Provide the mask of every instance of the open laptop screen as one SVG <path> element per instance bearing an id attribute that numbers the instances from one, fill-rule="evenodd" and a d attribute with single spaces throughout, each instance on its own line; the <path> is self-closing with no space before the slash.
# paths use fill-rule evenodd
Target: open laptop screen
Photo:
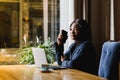
<path id="1" fill-rule="evenodd" d="M 35 64 L 37 67 L 41 67 L 41 64 L 49 64 L 47 62 L 46 53 L 45 55 L 45 50 L 41 48 L 32 48 L 32 50 L 34 58 Z"/>

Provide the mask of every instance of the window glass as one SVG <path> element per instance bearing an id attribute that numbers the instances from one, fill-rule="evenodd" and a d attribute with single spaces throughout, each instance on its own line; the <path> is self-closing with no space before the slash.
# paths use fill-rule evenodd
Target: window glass
<path id="1" fill-rule="evenodd" d="M 37 38 L 43 42 L 46 40 L 46 36 L 48 38 L 49 36 L 51 40 L 54 41 L 55 41 L 59 30 L 59 0 L 45 0 L 45 2 L 42 0 L 28 0 L 30 1 L 25 1 L 23 7 L 23 28 L 24 26 L 23 33 L 23 40 L 25 44 L 25 45 L 29 45 L 28 44 L 37 42 Z"/>
<path id="2" fill-rule="evenodd" d="M 17 2 L 0 2 L 0 48 L 5 48 L 16 47 L 14 48 L 19 47 L 19 3 Z"/>
<path id="3" fill-rule="evenodd" d="M 24 46 L 26 46 L 31 43 L 37 42 L 37 38 L 39 38 L 43 43 L 46 39 L 46 38 L 50 37 L 52 41 L 56 41 L 56 38 L 59 31 L 59 0 L 8 0 L 10 1 L 8 2 L 4 0 L 3 1 L 1 0 L 0 3 L 0 48 L 18 48 Z M 47 12 L 47 17 L 46 15 L 45 11 Z M 48 2 L 46 3 L 44 3 L 44 1 Z M 47 5 L 47 6 L 44 5 L 48 4 Z M 47 26 L 45 25 L 46 23 L 47 25 Z"/>

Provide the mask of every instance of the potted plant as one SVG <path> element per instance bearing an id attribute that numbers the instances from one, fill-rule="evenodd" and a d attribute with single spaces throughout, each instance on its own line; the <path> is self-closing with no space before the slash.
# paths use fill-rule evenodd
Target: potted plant
<path id="1" fill-rule="evenodd" d="M 24 47 L 20 50 L 23 51 L 19 54 L 20 58 L 19 56 L 19 62 L 22 64 L 35 64 L 34 57 L 32 51 L 32 47 L 39 48 L 41 48 L 45 50 L 45 53 L 47 60 L 48 63 L 54 63 L 55 61 L 55 51 L 52 45 L 52 41 L 51 43 L 50 38 L 48 38 L 44 43 L 40 42 L 35 43 L 31 45 L 26 46 L 28 47 Z"/>

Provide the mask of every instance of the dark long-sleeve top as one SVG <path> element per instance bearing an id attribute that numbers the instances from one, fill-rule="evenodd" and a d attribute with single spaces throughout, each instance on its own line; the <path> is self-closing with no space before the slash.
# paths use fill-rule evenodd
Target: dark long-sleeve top
<path id="1" fill-rule="evenodd" d="M 95 51 L 93 46 L 91 42 L 89 41 L 84 41 L 80 43 L 81 44 L 72 43 L 68 49 L 65 53 L 63 53 L 64 51 L 64 45 L 58 46 L 56 42 L 55 45 L 56 55 L 56 59 L 58 63 L 58 65 L 59 65 L 63 66 L 67 68 L 71 68 L 80 70 L 91 73 L 96 74 L 97 74 L 96 60 Z M 61 56 L 63 55 L 67 57 L 64 61 L 61 61 Z"/>

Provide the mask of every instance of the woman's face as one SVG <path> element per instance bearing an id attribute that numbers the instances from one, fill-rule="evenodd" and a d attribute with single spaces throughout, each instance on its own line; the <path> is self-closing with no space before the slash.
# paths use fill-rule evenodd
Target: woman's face
<path id="1" fill-rule="evenodd" d="M 70 28 L 70 35 L 73 40 L 79 40 L 80 38 L 80 28 L 78 24 L 77 23 L 73 23 Z"/>

